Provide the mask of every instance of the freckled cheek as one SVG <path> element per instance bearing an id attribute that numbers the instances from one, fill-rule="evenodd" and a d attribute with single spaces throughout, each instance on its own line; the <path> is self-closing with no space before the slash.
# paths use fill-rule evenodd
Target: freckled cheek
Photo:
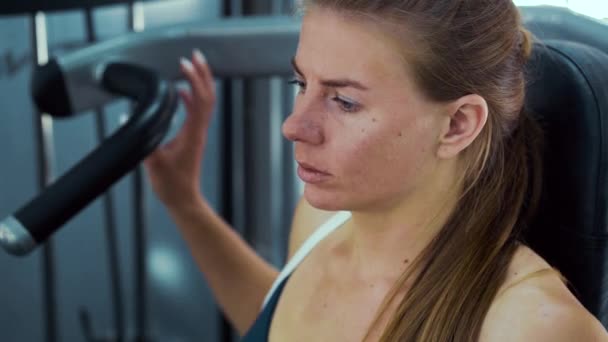
<path id="1" fill-rule="evenodd" d="M 385 142 L 380 138 L 368 136 L 357 140 L 353 139 L 349 145 L 348 141 L 337 150 L 340 151 L 336 154 L 335 165 L 339 167 L 342 175 L 354 182 L 358 182 L 364 179 L 369 179 L 369 177 L 375 177 L 379 170 L 386 168 L 386 158 L 387 154 Z"/>
<path id="2" fill-rule="evenodd" d="M 386 153 L 387 163 L 390 163 L 395 169 L 399 169 L 404 173 L 414 168 L 418 169 L 422 160 L 426 158 L 428 147 L 422 137 L 412 135 L 406 137 L 404 132 L 402 137 L 398 137 L 391 142 L 386 144 L 387 149 Z"/>
<path id="3" fill-rule="evenodd" d="M 327 155 L 328 162 L 337 174 L 349 179 L 349 183 L 375 179 L 379 180 L 393 173 L 403 173 L 411 163 L 412 147 L 417 145 L 420 149 L 420 142 L 416 142 L 416 132 L 413 128 L 414 123 L 371 117 L 373 118 L 358 123 L 358 127 L 351 127 L 334 131 L 331 147 L 332 153 Z"/>
<path id="4" fill-rule="evenodd" d="M 343 159 L 336 161 L 345 168 L 341 170 L 352 188 L 367 192 L 390 192 L 399 191 L 408 183 L 408 179 L 415 177 L 420 172 L 421 162 L 426 152 L 420 141 L 416 142 L 414 138 L 409 139 L 399 138 L 398 135 L 392 136 L 386 134 L 364 140 L 350 147 L 348 154 L 342 156 Z"/>

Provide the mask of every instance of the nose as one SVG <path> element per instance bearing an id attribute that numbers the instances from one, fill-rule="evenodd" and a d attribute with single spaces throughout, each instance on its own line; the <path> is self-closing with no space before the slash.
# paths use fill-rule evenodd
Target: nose
<path id="1" fill-rule="evenodd" d="M 315 145 L 319 145 L 324 142 L 324 138 L 320 123 L 315 121 L 314 115 L 311 112 L 299 111 L 294 107 L 294 111 L 284 122 L 282 128 L 283 135 L 289 140 L 295 142 L 301 142 Z"/>

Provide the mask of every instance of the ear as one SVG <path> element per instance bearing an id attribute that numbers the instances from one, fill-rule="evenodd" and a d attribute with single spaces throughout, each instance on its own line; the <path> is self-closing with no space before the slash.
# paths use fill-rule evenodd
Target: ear
<path id="1" fill-rule="evenodd" d="M 444 122 L 444 126 L 441 133 L 437 153 L 438 157 L 444 159 L 452 158 L 456 156 L 470 145 L 477 137 L 487 122 L 488 112 L 488 105 L 484 98 L 478 95 L 472 94 L 463 97 L 451 103 L 448 107 L 448 117 Z"/>

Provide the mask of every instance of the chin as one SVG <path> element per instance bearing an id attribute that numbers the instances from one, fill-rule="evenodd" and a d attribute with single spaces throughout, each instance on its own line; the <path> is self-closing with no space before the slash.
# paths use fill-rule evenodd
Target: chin
<path id="1" fill-rule="evenodd" d="M 344 197 L 348 198 L 349 196 L 341 196 L 335 191 L 320 189 L 312 185 L 306 184 L 304 190 L 304 197 L 309 204 L 314 208 L 326 211 L 346 211 L 350 210 L 351 205 L 344 200 Z"/>

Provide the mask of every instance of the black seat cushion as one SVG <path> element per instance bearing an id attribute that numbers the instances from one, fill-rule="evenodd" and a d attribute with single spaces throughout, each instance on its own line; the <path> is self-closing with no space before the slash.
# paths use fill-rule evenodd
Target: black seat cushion
<path id="1" fill-rule="evenodd" d="M 528 65 L 528 90 L 526 104 L 545 131 L 543 192 L 538 212 L 529 228 L 524 233 L 524 240 L 568 279 L 572 290 L 582 303 L 608 327 L 608 156 L 608 54 L 582 44 L 562 41 L 549 41 L 536 45 L 534 54 Z"/>

